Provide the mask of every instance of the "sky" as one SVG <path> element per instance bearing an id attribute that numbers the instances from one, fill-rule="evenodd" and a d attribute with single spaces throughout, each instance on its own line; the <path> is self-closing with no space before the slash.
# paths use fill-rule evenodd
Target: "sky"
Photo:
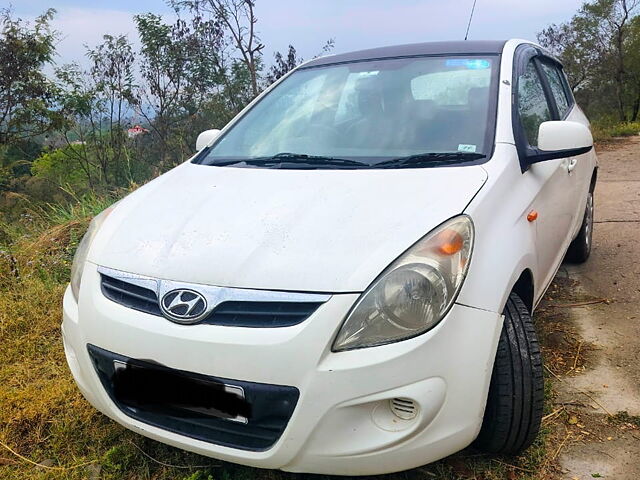
<path id="1" fill-rule="evenodd" d="M 265 46 L 266 63 L 269 64 L 275 51 L 285 51 L 291 43 L 305 60 L 318 54 L 326 41 L 332 37 L 335 41 L 334 53 L 388 45 L 429 41 L 463 39 L 474 0 L 256 0 L 259 34 Z M 133 43 L 137 45 L 133 14 L 151 12 L 161 14 L 169 21 L 173 18 L 173 13 L 163 0 L 121 0 L 99 1 L 77 0 L 14 0 L 10 3 L 0 0 L 0 6 L 11 6 L 18 17 L 30 19 L 52 6 L 57 12 L 53 25 L 62 35 L 58 45 L 58 56 L 55 60 L 58 65 L 75 61 L 84 64 L 85 45 L 96 46 L 104 34 L 127 34 Z M 582 0 L 478 0 L 469 36 L 470 40 L 521 38 L 535 40 L 537 32 L 550 24 L 569 20 L 582 4 Z"/>

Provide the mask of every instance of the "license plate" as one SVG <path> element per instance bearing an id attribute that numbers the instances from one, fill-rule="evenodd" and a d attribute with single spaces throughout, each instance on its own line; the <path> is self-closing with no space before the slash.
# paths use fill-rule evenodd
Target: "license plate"
<path id="1" fill-rule="evenodd" d="M 244 424 L 248 423 L 250 407 L 246 400 L 244 390 L 241 386 L 227 384 L 215 381 L 189 377 L 169 370 L 142 367 L 114 359 L 114 390 L 117 398 L 127 405 L 134 408 L 159 410 L 170 409 L 172 414 L 187 417 L 191 414 L 210 416 Z"/>

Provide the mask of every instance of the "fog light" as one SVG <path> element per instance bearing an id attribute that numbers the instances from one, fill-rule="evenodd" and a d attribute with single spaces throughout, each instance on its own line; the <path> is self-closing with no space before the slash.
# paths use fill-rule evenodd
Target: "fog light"
<path id="1" fill-rule="evenodd" d="M 394 398 L 389 401 L 391 411 L 399 418 L 405 420 L 410 420 L 416 417 L 418 409 L 418 407 L 414 401 L 410 399 L 404 398 Z"/>

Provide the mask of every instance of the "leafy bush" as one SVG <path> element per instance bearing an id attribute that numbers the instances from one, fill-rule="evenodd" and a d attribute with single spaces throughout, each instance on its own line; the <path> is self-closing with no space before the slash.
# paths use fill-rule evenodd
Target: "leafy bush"
<path id="1" fill-rule="evenodd" d="M 592 133 L 596 142 L 600 142 L 609 140 L 615 137 L 620 137 L 640 135 L 640 121 L 638 122 L 629 122 L 613 124 L 594 122 L 592 125 Z"/>
<path id="2" fill-rule="evenodd" d="M 87 184 L 87 174 L 83 169 L 78 159 L 85 154 L 83 144 L 73 144 L 44 153 L 33 162 L 31 169 L 31 174 L 37 177 L 45 178 L 59 185 L 69 185 L 78 186 Z"/>

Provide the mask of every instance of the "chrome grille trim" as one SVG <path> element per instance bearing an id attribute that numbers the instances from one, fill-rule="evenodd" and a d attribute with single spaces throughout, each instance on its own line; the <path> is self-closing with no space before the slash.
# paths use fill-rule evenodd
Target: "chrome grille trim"
<path id="1" fill-rule="evenodd" d="M 207 316 L 220 305 L 226 302 L 264 302 L 307 303 L 324 303 L 331 298 L 331 294 L 309 293 L 248 289 L 214 286 L 154 278 L 122 271 L 102 266 L 98 266 L 97 270 L 99 274 L 155 292 L 158 300 L 162 298 L 165 294 L 176 289 L 192 289 L 205 297 L 207 304 L 206 312 L 203 317 Z"/>

